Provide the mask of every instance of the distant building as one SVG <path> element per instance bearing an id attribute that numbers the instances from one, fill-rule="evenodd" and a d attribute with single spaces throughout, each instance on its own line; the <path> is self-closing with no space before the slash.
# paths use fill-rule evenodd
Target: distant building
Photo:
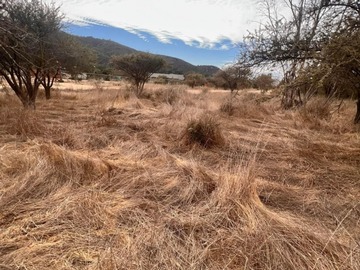
<path id="1" fill-rule="evenodd" d="M 174 80 L 183 81 L 185 79 L 184 75 L 180 74 L 166 74 L 158 73 L 154 73 L 151 77 L 151 79 L 156 79 L 160 77 L 166 78 L 170 80 Z"/>
<path id="2" fill-rule="evenodd" d="M 79 73 L 81 74 L 77 74 L 76 77 L 77 80 L 86 80 L 87 78 L 87 74 L 85 73 Z"/>

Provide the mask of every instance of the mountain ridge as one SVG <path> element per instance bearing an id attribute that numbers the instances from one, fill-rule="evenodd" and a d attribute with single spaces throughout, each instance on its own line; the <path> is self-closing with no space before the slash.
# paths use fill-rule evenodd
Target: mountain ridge
<path id="1" fill-rule="evenodd" d="M 82 45 L 94 51 L 97 55 L 99 64 L 104 67 L 108 66 L 109 61 L 112 55 L 124 55 L 133 53 L 137 53 L 142 52 L 111 40 L 101 39 L 90 36 L 83 37 L 69 34 L 74 38 Z M 165 55 L 153 54 L 154 55 L 161 57 L 166 61 L 167 65 L 163 69 L 158 72 L 163 73 L 169 73 L 180 74 L 185 75 L 193 72 L 202 74 L 205 76 L 210 76 L 216 73 L 219 69 L 218 67 L 209 65 L 194 65 L 179 58 L 174 57 Z"/>

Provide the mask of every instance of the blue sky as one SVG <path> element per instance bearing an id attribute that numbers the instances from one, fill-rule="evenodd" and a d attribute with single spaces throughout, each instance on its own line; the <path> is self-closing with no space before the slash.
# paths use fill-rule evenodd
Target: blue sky
<path id="1" fill-rule="evenodd" d="M 229 40 L 224 40 L 218 43 L 216 47 L 212 48 L 204 48 L 194 45 L 187 45 L 184 41 L 177 39 L 171 39 L 170 42 L 164 43 L 158 40 L 156 37 L 149 33 L 143 32 L 136 34 L 130 32 L 123 29 L 110 26 L 98 25 L 94 24 L 82 26 L 74 24 L 70 24 L 65 29 L 66 32 L 76 35 L 83 36 L 89 36 L 114 41 L 137 50 L 158 54 L 166 55 L 179 58 L 195 65 L 214 65 L 220 67 L 234 61 L 239 51 L 238 46 Z M 222 49 L 220 48 L 225 45 L 228 49 Z"/>
<path id="2" fill-rule="evenodd" d="M 66 21 L 71 24 L 66 31 L 78 35 L 91 36 L 115 41 L 138 50 L 177 57 L 196 65 L 203 64 L 221 66 L 235 60 L 238 53 L 238 48 L 236 44 L 240 43 L 249 30 L 253 30 L 257 27 L 261 16 L 259 9 L 258 0 L 119 0 L 61 0 L 55 2 L 66 16 Z M 53 0 L 44 0 L 49 2 Z"/>

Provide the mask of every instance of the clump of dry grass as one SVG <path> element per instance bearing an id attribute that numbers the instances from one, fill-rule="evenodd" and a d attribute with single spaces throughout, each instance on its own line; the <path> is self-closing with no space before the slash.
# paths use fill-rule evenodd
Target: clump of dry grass
<path id="1" fill-rule="evenodd" d="M 299 108 L 293 114 L 292 112 L 292 117 L 295 123 L 295 126 L 299 126 L 299 128 L 306 128 L 314 130 L 327 130 L 333 133 L 337 133 L 341 134 L 356 131 L 357 127 L 352 123 L 353 118 L 355 114 L 355 106 L 353 105 L 351 100 L 339 100 L 332 98 L 319 97 L 315 97 L 310 100 L 303 106 Z"/>
<path id="2" fill-rule="evenodd" d="M 96 179 L 109 172 L 111 166 L 107 163 L 97 158 L 90 157 L 85 154 L 70 151 L 50 143 L 34 142 L 24 143 L 22 146 L 10 144 L 1 149 L 1 171 L 4 175 L 13 179 L 13 182 L 3 182 L 2 189 L 1 204 L 6 205 L 13 201 L 21 198 L 25 200 L 29 198 L 34 199 L 46 196 L 67 184 L 75 186 L 82 185 Z"/>
<path id="3" fill-rule="evenodd" d="M 10 94 L 9 90 L 6 90 L 5 94 L 0 92 L 0 109 L 2 110 L 8 108 L 15 107 L 13 106 L 18 106 L 20 103 L 19 99 L 14 95 Z"/>
<path id="4" fill-rule="evenodd" d="M 313 122 L 315 125 L 315 122 L 319 123 L 320 121 L 325 120 L 325 121 L 330 119 L 331 117 L 331 100 L 323 98 L 313 98 L 302 107 L 299 109 L 299 113 L 302 118 L 304 122 Z"/>
<path id="5" fill-rule="evenodd" d="M 215 146 L 219 146 L 223 145 L 225 141 L 220 128 L 220 124 L 215 117 L 208 114 L 203 114 L 197 119 L 192 119 L 188 122 L 183 135 L 184 140 L 186 144 L 198 144 L 206 148 L 210 148 Z"/>
<path id="6" fill-rule="evenodd" d="M 224 113 L 225 113 L 230 116 L 234 114 L 235 108 L 233 104 L 233 103 L 232 99 L 227 99 L 221 104 L 220 109 L 220 111 Z"/>
<path id="7" fill-rule="evenodd" d="M 168 87 L 160 89 L 155 90 L 152 95 L 151 99 L 154 101 L 158 101 L 172 105 L 173 105 L 178 102 L 185 94 L 185 90 L 181 87 L 177 86 L 170 86 L 172 87 Z"/>
<path id="8" fill-rule="evenodd" d="M 60 96 L 62 100 L 68 100 L 73 101 L 78 99 L 79 98 L 77 94 L 68 94 L 62 93 Z"/>
<path id="9" fill-rule="evenodd" d="M 64 147 L 68 149 L 84 149 L 86 146 L 87 140 L 86 142 L 87 133 L 83 131 L 85 130 L 79 130 L 75 128 L 77 127 L 68 126 L 65 126 L 61 127 L 56 127 L 50 128 L 47 132 L 45 137 L 50 138 L 51 138 L 51 142 L 61 147 Z"/>
<path id="10" fill-rule="evenodd" d="M 20 136 L 24 138 L 33 138 L 40 135 L 44 134 L 47 130 L 46 126 L 41 118 L 37 112 L 37 111 L 30 109 L 26 109 L 22 108 L 19 105 L 14 108 L 7 108 L 1 111 L 1 122 L 5 124 L 5 128 L 6 132 L 12 135 L 16 135 Z"/>
<path id="11" fill-rule="evenodd" d="M 116 125 L 117 123 L 116 119 L 114 114 L 111 113 L 113 109 L 114 110 L 116 109 L 112 107 L 110 109 L 104 110 L 100 112 L 100 118 L 98 121 L 98 126 L 108 126 L 108 127 Z"/>
<path id="12" fill-rule="evenodd" d="M 243 118 L 251 118 L 260 120 L 264 119 L 271 114 L 274 110 L 273 104 L 267 101 L 271 100 L 271 97 L 265 97 L 259 93 L 255 93 L 239 92 L 237 95 L 231 94 L 231 96 L 226 98 L 224 102 L 220 106 L 220 111 L 230 116 L 235 116 Z"/>

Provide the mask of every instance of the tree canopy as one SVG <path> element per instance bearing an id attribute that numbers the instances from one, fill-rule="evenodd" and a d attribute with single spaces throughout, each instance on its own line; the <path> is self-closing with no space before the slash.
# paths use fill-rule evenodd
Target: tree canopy
<path id="1" fill-rule="evenodd" d="M 217 72 L 214 77 L 216 82 L 221 84 L 221 86 L 225 89 L 229 89 L 233 91 L 237 89 L 241 89 L 245 88 L 250 87 L 251 83 L 250 82 L 251 71 L 250 68 L 237 64 L 229 66 L 228 66 Z"/>
<path id="2" fill-rule="evenodd" d="M 62 26 L 61 22 L 63 17 L 60 13 L 58 8 L 52 4 L 48 5 L 38 0 L 24 1 L 26 0 L 9 0 L 5 8 L 6 14 L 0 18 L 0 30 L 1 34 L 0 47 L 0 75 L 3 76 L 12 89 L 26 107 L 35 107 L 35 101 L 43 72 L 49 65 L 53 65 L 52 56 L 50 49 L 53 45 L 51 40 L 56 33 L 59 32 Z"/>
<path id="3" fill-rule="evenodd" d="M 192 72 L 185 75 L 185 83 L 192 88 L 194 88 L 196 86 L 201 86 L 205 84 L 206 82 L 206 80 L 203 74 L 197 73 Z"/>
<path id="4" fill-rule="evenodd" d="M 113 56 L 111 62 L 113 67 L 121 72 L 121 75 L 125 77 L 131 81 L 135 87 L 135 93 L 138 97 L 142 94 L 144 87 L 145 83 L 150 79 L 151 75 L 161 69 L 165 65 L 165 61 L 160 57 L 156 56 L 146 53 L 136 53 L 123 56 Z"/>
<path id="5" fill-rule="evenodd" d="M 25 107 L 31 107 L 35 108 L 35 102 L 40 84 L 44 87 L 47 98 L 50 98 L 50 90 L 53 85 L 55 79 L 60 72 L 62 68 L 66 68 L 68 72 L 73 72 L 85 71 L 90 65 L 93 69 L 94 61 L 94 56 L 89 49 L 85 48 L 69 36 L 61 32 L 63 16 L 59 8 L 53 4 L 48 4 L 40 0 L 10 0 L 5 7 L 5 13 L 0 19 L 0 76 L 3 76 L 11 88 L 19 98 Z"/>

